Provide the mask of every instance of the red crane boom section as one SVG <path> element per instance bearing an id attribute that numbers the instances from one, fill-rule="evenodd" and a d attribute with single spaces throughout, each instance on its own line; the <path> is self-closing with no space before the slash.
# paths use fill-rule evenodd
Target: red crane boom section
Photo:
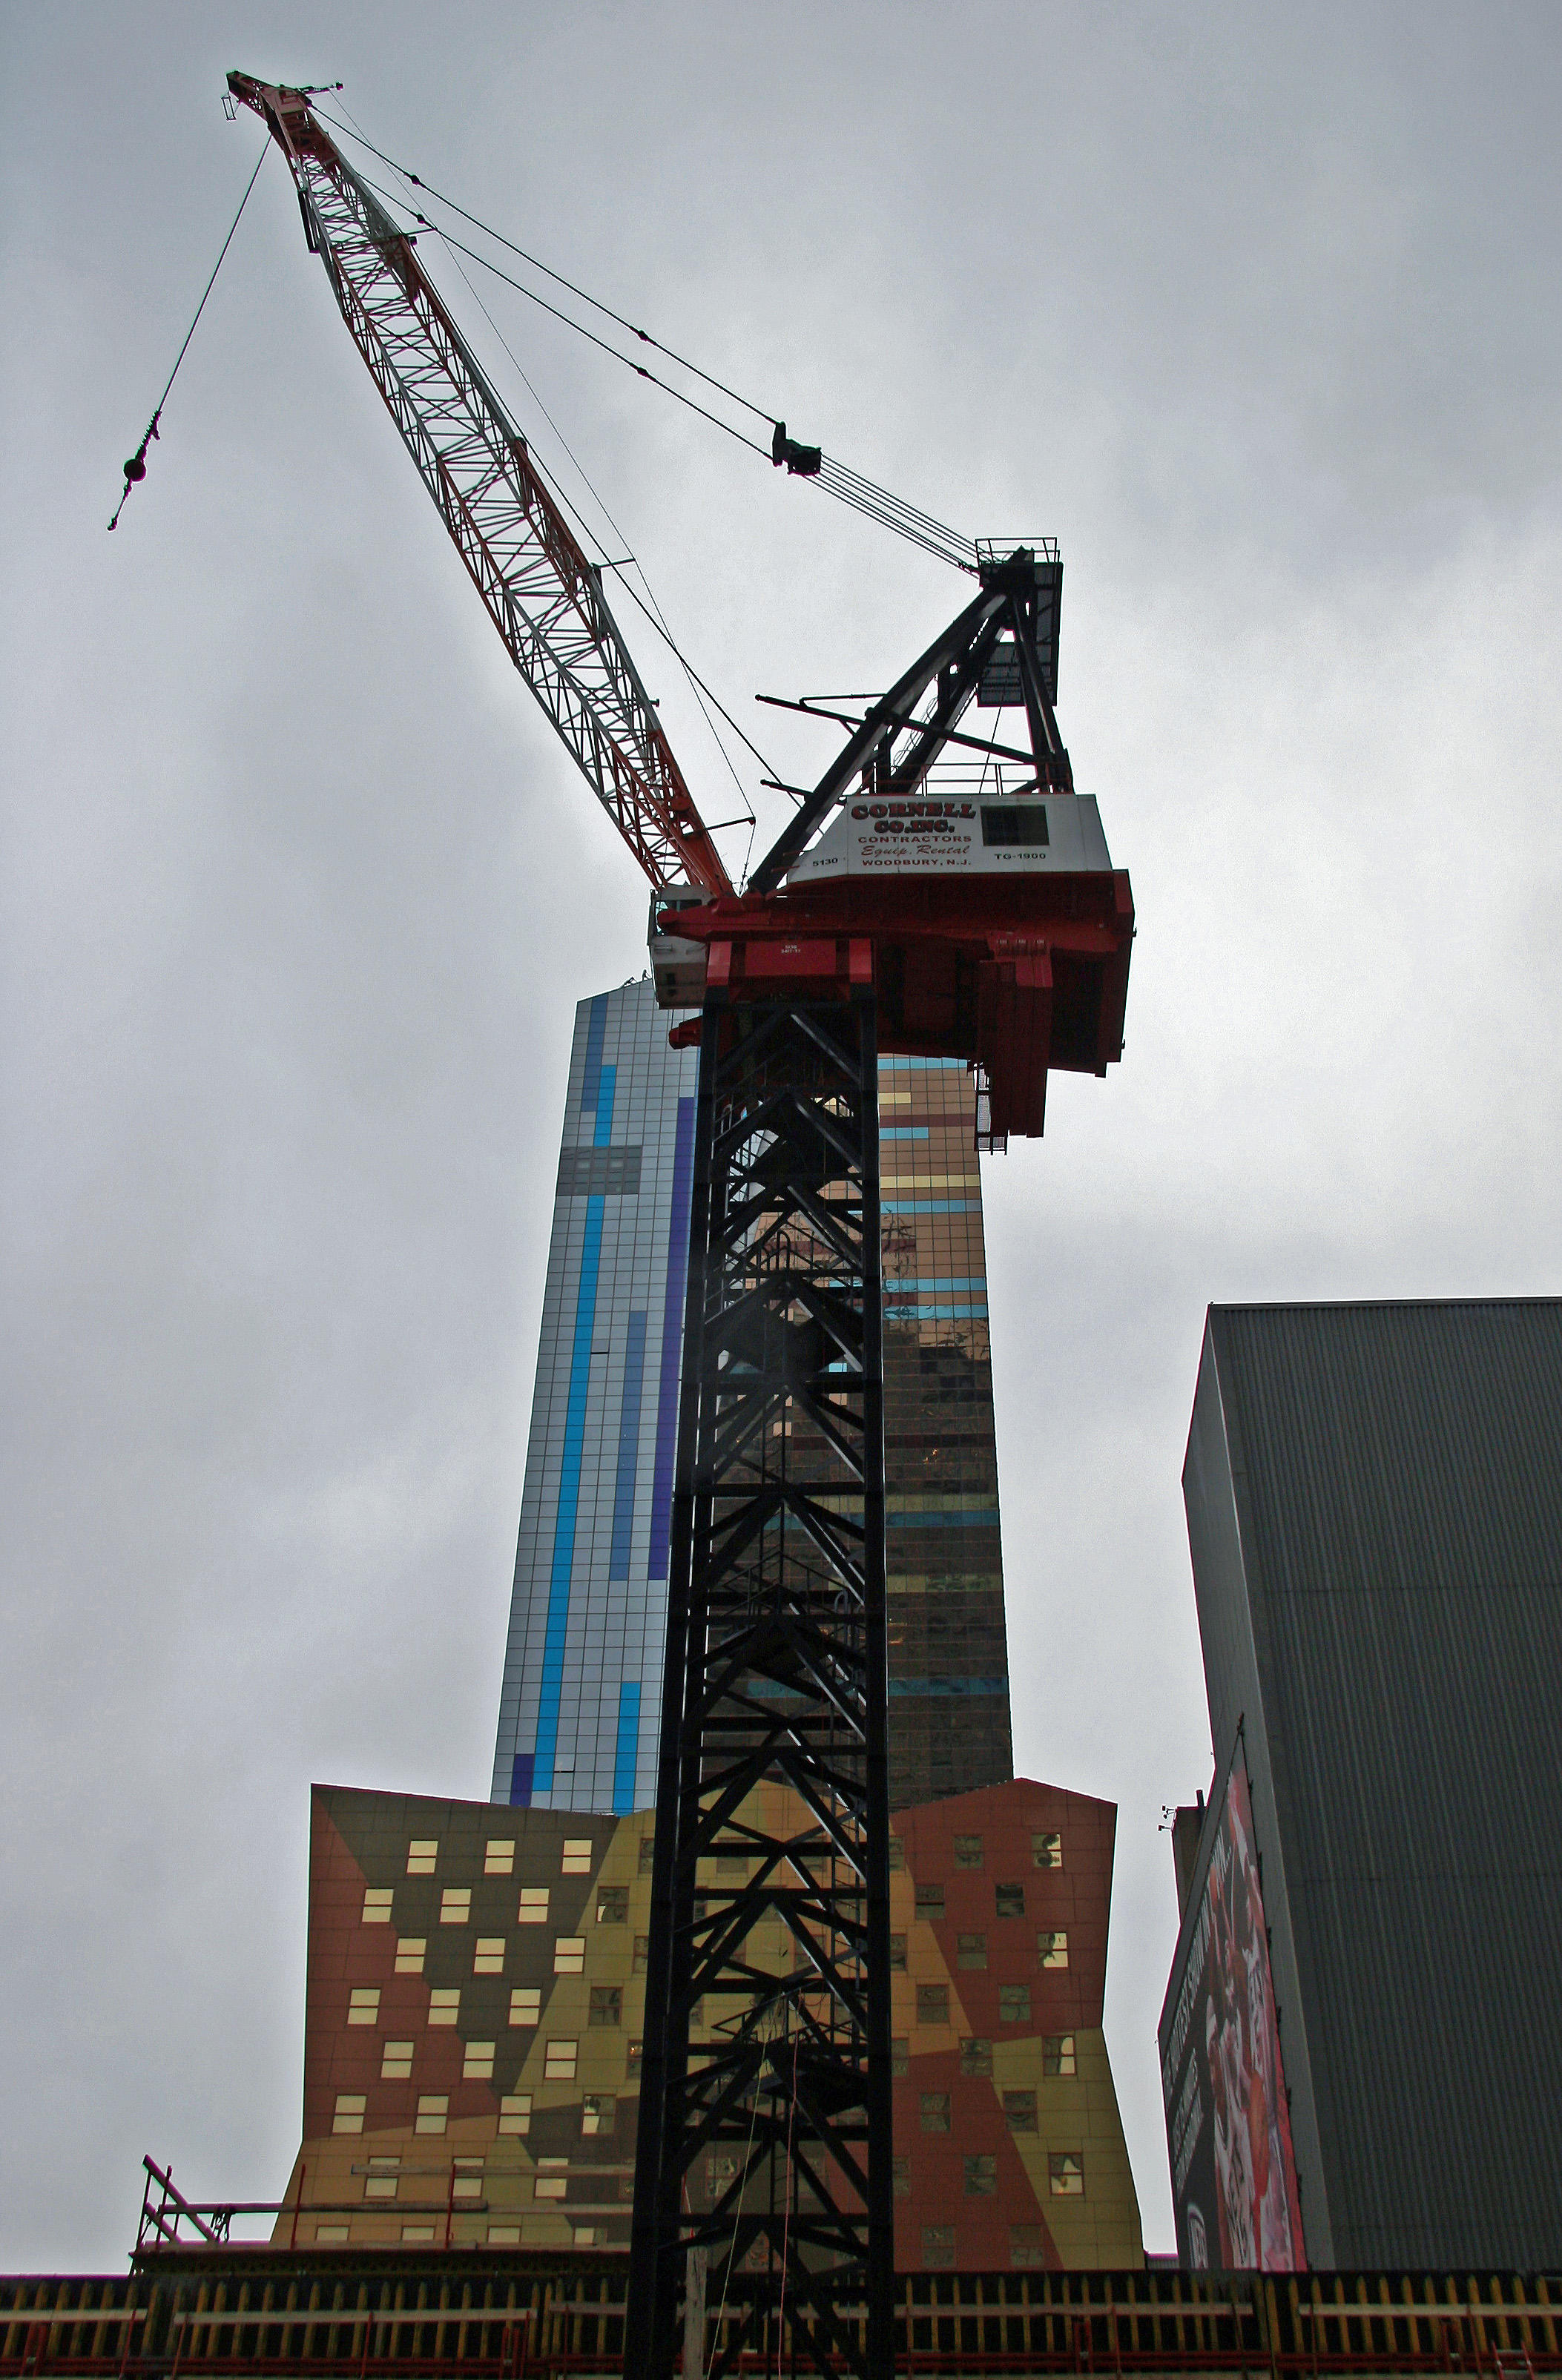
<path id="1" fill-rule="evenodd" d="M 309 246 L 321 257 L 344 320 L 511 658 L 655 888 L 688 881 L 717 896 L 733 892 L 727 871 L 701 818 L 604 596 L 599 570 L 588 560 L 491 387 L 418 261 L 415 248 L 345 160 L 302 92 L 233 72 L 227 79 L 234 96 L 264 120 L 293 173 Z"/>

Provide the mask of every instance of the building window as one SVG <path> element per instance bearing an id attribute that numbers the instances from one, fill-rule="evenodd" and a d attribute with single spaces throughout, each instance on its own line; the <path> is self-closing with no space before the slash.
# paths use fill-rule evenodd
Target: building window
<path id="1" fill-rule="evenodd" d="M 592 1839 L 565 1839 L 563 1845 L 562 1861 L 562 1873 L 565 1875 L 589 1875 L 592 1857 Z"/>
<path id="2" fill-rule="evenodd" d="M 1069 1964 L 1067 1931 L 1057 1929 L 1041 1929 L 1037 1936 L 1037 1952 L 1041 1965 L 1047 1969 L 1066 1969 Z"/>
<path id="3" fill-rule="evenodd" d="M 406 1871 L 407 1875 L 430 1875 L 435 1872 L 438 1846 L 437 1840 L 415 1840 L 409 1843 Z"/>
<path id="4" fill-rule="evenodd" d="M 611 2135 L 616 2124 L 616 2097 L 610 2095 L 587 2095 L 583 2098 L 581 2130 L 583 2137 Z"/>
<path id="5" fill-rule="evenodd" d="M 487 2244 L 495 2246 L 502 2245 L 518 2245 L 520 2241 L 520 2228 L 516 2225 L 490 2225 L 487 2234 Z"/>
<path id="6" fill-rule="evenodd" d="M 599 1888 L 597 1898 L 597 1920 L 599 1924 L 626 1924 L 628 1912 L 628 1889 L 626 1886 L 607 1886 Z"/>
<path id="7" fill-rule="evenodd" d="M 404 2224 L 401 2230 L 401 2241 L 406 2244 L 430 2244 L 435 2237 L 434 2227 L 431 2223 L 417 2222 Z"/>
<path id="8" fill-rule="evenodd" d="M 614 1985 L 591 1985 L 589 1992 L 588 2026 L 593 2027 L 615 2027 L 622 2024 L 623 1999 L 622 1987 Z"/>
<path id="9" fill-rule="evenodd" d="M 366 2095 L 362 2094 L 338 2094 L 335 2100 L 333 2131 L 335 2135 L 361 2134 L 366 2106 Z"/>
<path id="10" fill-rule="evenodd" d="M 461 1993 L 459 1987 L 450 1988 L 435 1988 L 430 1991 L 428 2022 L 430 2027 L 454 2027 L 458 2022 Z"/>
<path id="11" fill-rule="evenodd" d="M 990 2079 L 993 2072 L 992 2042 L 988 2039 L 978 2037 L 963 2038 L 960 2044 L 960 2071 L 963 2076 Z"/>
<path id="12" fill-rule="evenodd" d="M 523 1925 L 533 1924 L 539 1925 L 548 1923 L 550 1889 L 544 1887 L 523 1887 L 520 1897 L 517 1922 Z"/>
<path id="13" fill-rule="evenodd" d="M 895 2197 L 910 2197 L 912 2189 L 910 2156 L 895 2156 L 892 2161 L 892 2191 Z"/>
<path id="14" fill-rule="evenodd" d="M 426 1937 L 400 1937 L 396 1943 L 395 1972 L 400 1973 L 422 1974 L 426 1949 Z"/>
<path id="15" fill-rule="evenodd" d="M 904 1843 L 899 1835 L 891 1831 L 889 1849 L 889 1865 L 891 1872 L 904 1872 L 906 1867 Z"/>
<path id="16" fill-rule="evenodd" d="M 986 1970 L 987 1963 L 987 1942 L 986 1933 L 959 1933 L 957 1939 L 957 1967 L 962 1970 Z"/>
<path id="17" fill-rule="evenodd" d="M 347 2020 L 348 2026 L 374 2026 L 378 2022 L 380 1994 L 379 1987 L 355 1987 L 351 1989 Z"/>
<path id="18" fill-rule="evenodd" d="M 979 1869 L 983 1866 L 983 1838 L 977 1834 L 958 1834 L 953 1837 L 954 1864 L 957 1868 L 965 1870 Z"/>
<path id="19" fill-rule="evenodd" d="M 923 2264 L 925 2267 L 933 2269 L 952 2267 L 955 2258 L 954 2226 L 938 2224 L 922 2226 Z"/>
<path id="20" fill-rule="evenodd" d="M 1028 1985 L 1000 1985 L 999 1990 L 999 2022 L 1006 2024 L 1030 2023 L 1031 2019 L 1031 1993 Z"/>
<path id="21" fill-rule="evenodd" d="M 465 1925 L 470 1919 L 471 1888 L 447 1888 L 442 1891 L 440 1916 L 440 1924 L 447 1925 Z"/>
<path id="22" fill-rule="evenodd" d="M 1010 2253 L 1011 2265 L 1016 2268 L 1039 2267 L 1045 2263 L 1041 2227 L 1037 2224 L 1011 2224 L 1010 2228 Z"/>
<path id="23" fill-rule="evenodd" d="M 475 1948 L 473 1971 L 475 1974 L 502 1973 L 503 1970 L 505 1948 L 504 1937 L 478 1937 Z"/>
<path id="24" fill-rule="evenodd" d="M 423 2095 L 418 2100 L 415 2131 L 418 2135 L 438 2136 L 445 2133 L 448 2110 L 448 2095 Z"/>
<path id="25" fill-rule="evenodd" d="M 987 2196 L 996 2194 L 997 2172 L 997 2155 L 981 2153 L 963 2156 L 964 2193 L 969 2196 Z"/>
<path id="26" fill-rule="evenodd" d="M 918 1884 L 915 1888 L 915 1913 L 918 1919 L 927 1922 L 941 1922 L 945 1914 L 945 1889 L 941 1884 Z"/>
<path id="27" fill-rule="evenodd" d="M 654 1832 L 640 1835 L 638 1850 L 638 1873 L 642 1876 L 649 1874 L 653 1868 L 655 1845 Z"/>
<path id="28" fill-rule="evenodd" d="M 539 2201 L 564 2200 L 567 2189 L 567 2157 L 542 2157 L 538 2159 L 536 2178 L 534 2183 L 534 2198 Z"/>
<path id="29" fill-rule="evenodd" d="M 1085 2194 L 1082 2153 L 1074 2151 L 1052 2152 L 1048 2156 L 1048 2174 L 1051 2195 L 1082 2197 Z"/>
<path id="30" fill-rule="evenodd" d="M 909 2036 L 894 2036 L 891 2040 L 891 2074 L 895 2077 L 905 2077 L 909 2072 Z"/>
<path id="31" fill-rule="evenodd" d="M 1036 1831 L 1032 1834 L 1033 1861 L 1036 1868 L 1060 1869 L 1063 1864 L 1061 1839 L 1059 1833 Z"/>
<path id="32" fill-rule="evenodd" d="M 1072 2076 L 1076 2073 L 1075 2040 L 1072 2034 L 1043 2037 L 1043 2073 L 1048 2077 Z"/>
<path id="33" fill-rule="evenodd" d="M 892 1933 L 890 1937 L 890 1968 L 896 1972 L 907 1972 L 907 1937 L 902 1933 Z"/>
<path id="34" fill-rule="evenodd" d="M 364 1925 L 391 1923 L 394 1894 L 391 1888 L 370 1888 L 365 1890 L 361 1920 Z"/>
<path id="35" fill-rule="evenodd" d="M 510 1876 L 514 1872 L 515 1840 L 490 1840 L 486 1846 L 484 1873 L 489 1876 Z"/>
<path id="36" fill-rule="evenodd" d="M 515 2093 L 502 2096 L 498 2127 L 499 2134 L 506 2136 L 525 2136 L 530 2132 L 532 2100 L 530 2093 Z"/>
<path id="37" fill-rule="evenodd" d="M 469 2040 L 465 2044 L 463 2071 L 463 2080 L 492 2080 L 495 2045 L 490 2041 Z"/>
<path id="38" fill-rule="evenodd" d="M 540 1987 L 514 1987 L 511 1994 L 509 2022 L 512 2027 L 536 2026 L 539 2022 L 540 2011 Z"/>
<path id="39" fill-rule="evenodd" d="M 951 2099 L 949 2092 L 925 2092 L 919 2095 L 919 2110 L 921 2130 L 926 2132 L 949 2132 Z"/>
<path id="40" fill-rule="evenodd" d="M 945 1985 L 916 1985 L 916 2021 L 919 2025 L 947 2025 L 949 2022 L 949 1987 Z"/>
<path id="41" fill-rule="evenodd" d="M 452 2198 L 455 2201 L 480 2200 L 484 2190 L 483 2158 L 479 2156 L 457 2156 L 453 2161 Z"/>
<path id="42" fill-rule="evenodd" d="M 346 2241 L 350 2235 L 350 2227 L 347 2223 L 331 2222 L 322 2222 L 316 2225 L 314 2237 L 317 2244 L 339 2244 Z"/>
<path id="43" fill-rule="evenodd" d="M 1005 2090 L 1002 2094 L 1002 2107 L 1009 2131 L 1012 2133 L 1035 2133 L 1037 2130 L 1036 2097 L 1035 2090 Z"/>
<path id="44" fill-rule="evenodd" d="M 577 2247 L 590 2247 L 596 2243 L 597 2236 L 597 2227 L 590 2225 L 577 2225 L 573 2228 L 573 2244 Z"/>
<path id="45" fill-rule="evenodd" d="M 631 2040 L 625 2046 L 625 2066 L 626 2079 L 633 2080 L 639 2078 L 642 2067 L 643 2043 L 639 2040 Z"/>
<path id="46" fill-rule="evenodd" d="M 1025 1913 L 1024 1888 L 1023 1885 L 999 1883 L 995 1887 L 996 1912 L 999 1919 L 1023 1919 Z"/>
<path id="47" fill-rule="evenodd" d="M 643 1973 L 647 1972 L 648 1961 L 648 1937 L 637 1936 L 634 1937 L 632 1956 L 632 1973 Z"/>
<path id="48" fill-rule="evenodd" d="M 399 2156 L 395 2155 L 370 2156 L 363 2193 L 366 2200 L 391 2200 L 395 2198 L 398 2187 Z"/>
<path id="49" fill-rule="evenodd" d="M 410 2078 L 414 2048 L 412 2041 L 387 2040 L 382 2044 L 381 2081 L 406 2080 Z"/>
<path id="50" fill-rule="evenodd" d="M 575 2039 L 550 2039 L 546 2046 L 544 2080 L 572 2082 L 576 2078 L 577 2043 Z"/>
<path id="51" fill-rule="evenodd" d="M 554 1945 L 553 1972 L 558 1974 L 579 1974 L 584 1970 L 585 1937 L 557 1937 Z"/>

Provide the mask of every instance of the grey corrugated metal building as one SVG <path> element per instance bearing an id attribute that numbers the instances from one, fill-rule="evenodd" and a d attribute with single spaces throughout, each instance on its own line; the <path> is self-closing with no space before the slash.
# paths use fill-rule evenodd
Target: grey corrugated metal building
<path id="1" fill-rule="evenodd" d="M 1222 1756 L 1242 1718 L 1310 2262 L 1315 2266 L 1533 2269 L 1555 2260 L 1562 2241 L 1562 1299 L 1209 1309 L 1183 1481 L 1214 1743 Z"/>

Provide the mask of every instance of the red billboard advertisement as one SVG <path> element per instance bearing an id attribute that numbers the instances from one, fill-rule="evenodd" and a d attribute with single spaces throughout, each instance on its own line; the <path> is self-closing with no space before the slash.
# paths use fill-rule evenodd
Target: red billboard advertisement
<path id="1" fill-rule="evenodd" d="M 1207 1819 L 1158 2033 L 1180 2261 L 1192 2269 L 1305 2271 L 1302 2219 L 1242 1739 L 1240 1731 Z"/>

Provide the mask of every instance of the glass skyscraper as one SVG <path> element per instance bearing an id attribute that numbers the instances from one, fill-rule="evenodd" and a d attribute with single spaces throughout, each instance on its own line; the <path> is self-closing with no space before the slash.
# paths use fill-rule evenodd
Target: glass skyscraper
<path id="1" fill-rule="evenodd" d="M 577 1010 L 550 1252 L 492 1790 L 495 1803 L 623 1813 L 650 1805 L 654 1795 L 698 1052 L 672 1050 L 650 982 L 644 979 L 582 1002 Z M 985 1258 L 972 1078 L 960 1063 L 890 1057 L 880 1063 L 892 1802 L 900 1807 L 1006 1780 L 1012 1773 Z"/>

